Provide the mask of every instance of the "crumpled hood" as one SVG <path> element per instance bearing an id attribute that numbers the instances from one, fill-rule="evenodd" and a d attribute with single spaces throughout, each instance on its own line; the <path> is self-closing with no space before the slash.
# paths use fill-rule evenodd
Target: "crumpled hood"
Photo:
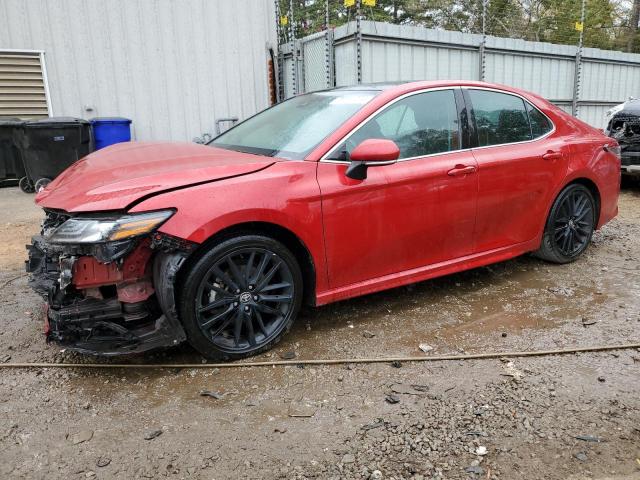
<path id="1" fill-rule="evenodd" d="M 73 164 L 36 196 L 36 202 L 40 207 L 63 210 L 69 212 L 84 212 L 114 210 L 122 210 L 141 198 L 168 190 L 251 173 L 265 168 L 276 162 L 273 158 L 222 149 L 191 143 L 169 143 L 129 142 L 111 146 L 93 153 Z"/>
<path id="2" fill-rule="evenodd" d="M 632 115 L 640 116 L 640 99 L 634 99 L 628 101 L 623 104 L 622 109 L 616 112 L 615 116 L 619 116 Z"/>

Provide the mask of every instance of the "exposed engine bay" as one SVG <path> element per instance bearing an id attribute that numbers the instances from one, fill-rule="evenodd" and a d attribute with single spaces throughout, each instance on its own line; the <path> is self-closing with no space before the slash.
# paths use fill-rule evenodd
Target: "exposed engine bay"
<path id="1" fill-rule="evenodd" d="M 622 173 L 630 175 L 640 175 L 640 99 L 634 99 L 627 102 L 616 108 L 609 119 L 605 133 L 611 137 L 618 141 L 621 149 Z"/>
<path id="2" fill-rule="evenodd" d="M 177 317 L 174 287 L 177 272 L 195 245 L 158 232 L 145 230 L 159 223 L 149 215 L 109 217 L 105 215 L 88 218 L 76 217 L 61 212 L 47 211 L 42 226 L 41 234 L 32 238 L 32 243 L 26 247 L 29 253 L 25 268 L 30 275 L 29 285 L 47 301 L 45 332 L 48 339 L 80 352 L 104 355 L 140 352 L 156 348 L 177 345 L 187 338 Z"/>

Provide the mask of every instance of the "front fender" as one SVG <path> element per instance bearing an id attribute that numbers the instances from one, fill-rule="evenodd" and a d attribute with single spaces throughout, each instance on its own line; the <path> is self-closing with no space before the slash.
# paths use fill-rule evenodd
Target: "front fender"
<path id="1" fill-rule="evenodd" d="M 295 234 L 310 252 L 316 268 L 316 288 L 318 292 L 327 288 L 327 284 L 320 190 L 316 178 L 317 162 L 299 161 L 278 162 L 266 169 L 252 174 L 164 193 L 151 197 L 132 208 L 130 212 L 138 212 L 175 207 L 177 213 L 160 228 L 161 232 L 200 244 L 224 229 L 247 222 L 263 222 L 279 226 Z"/>

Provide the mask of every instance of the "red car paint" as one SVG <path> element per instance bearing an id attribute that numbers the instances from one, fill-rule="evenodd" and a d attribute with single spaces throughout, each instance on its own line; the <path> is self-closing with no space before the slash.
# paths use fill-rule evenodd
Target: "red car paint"
<path id="1" fill-rule="evenodd" d="M 95 257 L 87 256 L 80 256 L 74 264 L 73 271 L 73 285 L 79 289 L 89 289 L 105 285 L 117 285 L 118 300 L 125 303 L 135 303 L 145 300 L 151 296 L 154 292 L 151 280 L 152 274 L 149 260 L 153 253 L 148 240 L 140 244 L 128 255 L 124 258 L 121 267 L 117 262 L 101 263 Z"/>
<path id="2" fill-rule="evenodd" d="M 392 161 L 398 158 L 400 154 L 400 151 L 398 147 L 393 141 L 382 139 L 369 139 L 363 141 L 360 145 L 351 152 L 350 159 L 355 162 L 379 162 Z"/>
<path id="3" fill-rule="evenodd" d="M 189 144 L 135 144 L 108 148 L 95 153 L 74 165 L 36 197 L 42 207 L 75 212 L 114 210 L 137 212 L 173 208 L 178 212 L 159 229 L 164 233 L 201 244 L 222 230 L 249 222 L 261 222 L 278 226 L 292 232 L 308 250 L 315 268 L 315 301 L 319 305 L 512 258 L 538 248 L 551 204 L 564 186 L 577 179 L 595 185 L 599 199 L 598 228 L 617 215 L 620 168 L 619 158 L 602 148 L 613 140 L 535 95 L 508 87 L 476 82 L 415 82 L 384 90 L 320 144 L 302 161 L 288 161 Z M 456 86 L 483 87 L 521 95 L 545 114 L 554 122 L 555 131 L 544 138 L 524 143 L 471 149 L 369 169 L 366 180 L 354 180 L 345 176 L 347 165 L 320 161 L 350 131 L 388 102 L 411 91 Z"/>

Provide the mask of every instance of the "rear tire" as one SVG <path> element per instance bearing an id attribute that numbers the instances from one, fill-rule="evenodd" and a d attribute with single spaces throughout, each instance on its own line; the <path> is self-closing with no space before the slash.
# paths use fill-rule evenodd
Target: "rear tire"
<path id="1" fill-rule="evenodd" d="M 205 357 L 214 360 L 233 360 L 255 355 L 271 348 L 289 331 L 299 312 L 303 296 L 303 282 L 300 268 L 294 255 L 281 243 L 271 238 L 259 235 L 241 235 L 223 241 L 196 258 L 183 277 L 179 308 L 180 316 L 190 344 Z"/>
<path id="2" fill-rule="evenodd" d="M 542 259 L 554 263 L 564 264 L 576 260 L 584 251 L 590 243 L 596 223 L 596 203 L 590 190 L 581 184 L 570 184 L 562 190 L 554 202 L 547 220 L 540 248 L 533 254 Z"/>

